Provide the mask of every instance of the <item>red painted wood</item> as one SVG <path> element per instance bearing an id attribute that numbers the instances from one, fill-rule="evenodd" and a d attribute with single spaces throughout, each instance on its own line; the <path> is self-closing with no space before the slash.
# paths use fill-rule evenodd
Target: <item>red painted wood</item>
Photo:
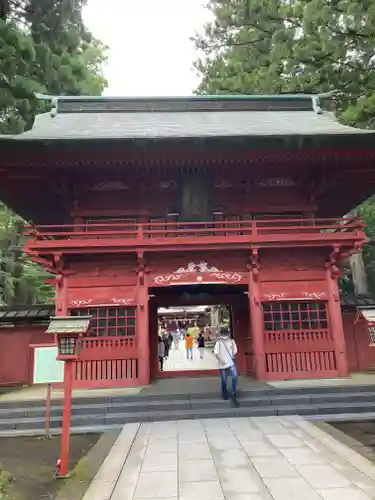
<path id="1" fill-rule="evenodd" d="M 234 301 L 231 306 L 232 314 L 232 319 L 233 335 L 237 345 L 238 351 L 236 362 L 237 369 L 240 374 L 247 374 L 247 360 L 248 356 L 247 351 L 247 342 L 246 340 L 249 335 L 249 313 L 248 298 L 243 295 L 243 299 Z"/>
<path id="2" fill-rule="evenodd" d="M 104 281 L 102 287 L 94 287 L 91 280 L 86 280 L 82 279 L 80 287 L 70 288 L 68 293 L 69 307 L 72 308 L 85 308 L 95 306 L 109 307 L 118 306 L 129 306 L 137 303 L 136 290 L 135 286 L 113 286 L 111 280 L 107 280 L 107 285 Z"/>
<path id="3" fill-rule="evenodd" d="M 13 328 L 0 328 L 0 385 L 26 385 L 32 383 L 33 367 L 33 345 L 42 344 L 53 345 L 53 339 L 45 335 L 46 326 L 42 325 L 34 326 L 27 325 Z"/>
<path id="4" fill-rule="evenodd" d="M 31 250 L 44 249 L 77 249 L 81 247 L 87 250 L 87 244 L 92 248 L 106 245 L 112 247 L 142 246 L 151 251 L 155 247 L 178 244 L 172 241 L 177 237 L 179 245 L 193 245 L 204 239 L 211 243 L 240 243 L 246 241 L 268 245 L 280 241 L 286 243 L 291 237 L 301 243 L 306 242 L 325 242 L 353 240 L 359 239 L 364 240 L 363 226 L 359 218 L 348 218 L 341 224 L 335 219 L 304 219 L 288 220 L 288 224 L 284 221 L 277 220 L 251 221 L 242 220 L 235 223 L 218 221 L 190 223 L 186 222 L 182 223 L 164 223 L 156 222 L 151 225 L 147 224 L 120 223 L 116 224 L 91 224 L 82 231 L 78 225 L 65 225 L 30 227 L 27 234 L 31 237 L 27 247 Z"/>
<path id="5" fill-rule="evenodd" d="M 375 348 L 369 346 L 369 340 L 367 328 L 367 322 L 361 318 L 357 318 L 357 313 L 343 313 L 343 319 L 345 338 L 347 349 L 347 358 L 350 371 L 359 372 L 375 368 Z"/>
<path id="6" fill-rule="evenodd" d="M 331 331 L 335 346 L 337 368 L 339 376 L 344 377 L 349 374 L 346 353 L 346 349 L 340 301 L 340 297 L 338 285 L 336 277 L 332 276 L 332 272 L 328 265 L 326 270 L 328 289 L 328 308 Z"/>
<path id="7" fill-rule="evenodd" d="M 367 351 L 371 352 L 371 348 L 365 346 L 358 346 L 360 335 L 355 335 L 357 328 L 355 323 L 357 318 L 357 314 L 353 313 L 343 313 L 342 317 L 343 319 L 343 326 L 345 338 L 346 348 L 346 352 L 349 372 L 357 372 L 361 370 L 359 361 L 358 352 L 358 347 L 360 347 L 360 351 Z M 375 351 L 373 351 L 374 363 L 375 365 Z M 364 333 L 366 334 L 366 330 Z"/>
<path id="8" fill-rule="evenodd" d="M 159 151 L 149 147 L 141 152 L 128 151 L 124 154 L 124 148 L 111 148 L 110 152 L 106 147 L 95 149 L 94 153 L 91 148 L 78 152 L 75 148 L 71 148 L 63 150 L 53 149 L 46 154 L 45 148 L 38 152 L 28 151 L 25 163 L 25 153 L 16 149 L 10 154 L 4 156 L 4 165 L 15 166 L 35 165 L 47 168 L 51 166 L 58 167 L 63 167 L 65 163 L 69 165 L 81 164 L 86 161 L 91 164 L 106 165 L 109 159 L 113 163 L 131 164 L 135 166 L 139 164 L 152 166 L 154 170 L 156 165 L 161 164 L 165 166 L 169 164 L 175 164 L 178 160 L 183 165 L 201 166 L 216 162 L 221 165 L 228 165 L 244 164 L 248 162 L 258 163 L 263 167 L 265 163 L 270 162 L 278 166 L 292 164 L 298 166 L 302 160 L 305 164 L 312 163 L 321 164 L 321 160 L 331 159 L 332 163 L 335 164 L 335 160 L 340 159 L 354 164 L 359 162 L 373 159 L 375 155 L 372 148 L 350 148 L 336 149 L 324 148 L 320 149 L 314 148 L 292 149 L 257 149 L 245 151 L 237 151 L 233 150 L 212 152 L 200 150 L 196 151 L 192 148 L 176 152 L 169 149 Z"/>
<path id="9" fill-rule="evenodd" d="M 138 374 L 140 385 L 149 385 L 151 380 L 150 359 L 149 330 L 149 307 L 148 288 L 147 277 L 142 270 L 139 273 L 139 281 L 137 289 L 137 316 L 136 331 L 138 350 Z"/>

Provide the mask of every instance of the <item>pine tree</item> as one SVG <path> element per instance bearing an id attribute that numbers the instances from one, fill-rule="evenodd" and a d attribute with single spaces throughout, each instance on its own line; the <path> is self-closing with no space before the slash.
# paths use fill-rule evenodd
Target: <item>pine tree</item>
<path id="1" fill-rule="evenodd" d="M 29 261 L 28 256 L 22 251 L 25 241 L 23 234 L 24 221 L 10 210 L 4 205 L 0 203 L 0 305 L 4 305 L 44 303 L 54 297 L 54 292 L 51 286 L 45 283 L 46 279 L 50 277 L 48 273 L 42 269 L 39 265 Z"/>
<path id="2" fill-rule="evenodd" d="M 203 35 L 196 35 L 194 39 L 197 48 L 203 50 L 203 56 L 195 63 L 202 80 L 196 92 L 201 94 L 234 93 L 330 93 L 334 99 L 339 116 L 347 123 L 364 127 L 375 127 L 375 3 L 371 0 L 211 0 L 208 5 L 215 19 L 205 26 Z"/>
<path id="3" fill-rule="evenodd" d="M 15 0 L 9 3 L 10 9 L 0 20 L 0 133 L 18 133 L 31 127 L 36 113 L 43 111 L 43 107 L 35 98 L 36 92 L 58 95 L 100 95 L 107 83 L 102 74 L 102 64 L 105 60 L 105 46 L 88 32 L 82 21 L 81 10 L 85 2 L 66 0 Z"/>

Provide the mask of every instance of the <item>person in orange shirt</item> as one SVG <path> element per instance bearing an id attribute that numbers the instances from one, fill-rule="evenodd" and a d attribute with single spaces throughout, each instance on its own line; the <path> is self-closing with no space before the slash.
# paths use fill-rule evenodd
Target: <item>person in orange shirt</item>
<path id="1" fill-rule="evenodd" d="M 188 360 L 190 356 L 191 361 L 192 359 L 193 361 L 193 338 L 189 333 L 186 335 L 185 344 L 186 351 L 187 357 Z"/>

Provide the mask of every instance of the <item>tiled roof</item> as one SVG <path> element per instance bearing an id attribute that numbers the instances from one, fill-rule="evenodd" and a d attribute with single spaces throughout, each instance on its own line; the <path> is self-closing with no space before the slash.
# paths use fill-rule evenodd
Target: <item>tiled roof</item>
<path id="1" fill-rule="evenodd" d="M 54 311 L 54 305 L 52 304 L 50 305 L 22 306 L 14 307 L 5 307 L 7 306 L 0 307 L 0 322 L 19 322 L 23 321 L 27 322 L 31 322 L 43 320 L 48 320 Z"/>
<path id="2" fill-rule="evenodd" d="M 108 98 L 61 97 L 57 98 L 40 96 L 51 101 L 52 112 L 38 115 L 31 130 L 13 138 L 19 140 L 110 139 L 152 139 L 238 137 L 302 136 L 333 135 L 365 135 L 373 132 L 347 127 L 337 122 L 332 114 L 324 112 L 317 107 L 315 98 L 308 96 L 231 96 L 176 98 Z"/>
<path id="3" fill-rule="evenodd" d="M 89 328 L 90 324 L 90 319 L 87 317 L 83 317 L 72 316 L 68 317 L 52 317 L 48 328 L 45 333 L 48 334 L 59 334 L 70 333 L 83 334 L 87 332 Z"/>
<path id="4" fill-rule="evenodd" d="M 368 295 L 356 296 L 353 294 L 348 294 L 346 295 L 341 295 L 340 299 L 342 308 L 343 307 L 369 307 L 374 306 L 375 308 L 375 297 L 371 295 Z"/>

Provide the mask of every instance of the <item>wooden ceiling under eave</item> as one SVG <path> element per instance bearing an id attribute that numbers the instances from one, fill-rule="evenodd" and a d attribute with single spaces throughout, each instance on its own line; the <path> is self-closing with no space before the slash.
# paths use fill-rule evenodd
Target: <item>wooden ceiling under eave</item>
<path id="1" fill-rule="evenodd" d="M 47 144 L 30 141 L 13 141 L 2 148 L 0 159 L 0 199 L 26 219 L 45 224 L 61 224 L 69 221 L 69 207 L 72 201 L 69 182 L 78 172 L 93 173 L 107 175 L 120 171 L 122 175 L 134 169 L 146 176 L 152 173 L 159 175 L 176 169 L 180 172 L 213 169 L 233 173 L 233 168 L 245 169 L 250 174 L 260 172 L 265 175 L 270 172 L 300 171 L 304 175 L 307 170 L 314 179 L 315 193 L 320 209 L 318 215 L 327 217 L 343 215 L 375 192 L 375 147 L 363 149 L 332 148 L 252 149 L 245 145 L 243 139 L 235 149 L 232 141 L 225 142 L 222 138 L 216 150 L 213 146 L 214 142 L 205 147 L 199 142 L 190 142 L 190 150 L 184 141 L 174 142 L 170 149 L 145 147 L 126 147 L 116 142 L 111 148 L 108 141 L 96 141 L 96 145 L 90 141 L 77 143 L 73 141 Z"/>

